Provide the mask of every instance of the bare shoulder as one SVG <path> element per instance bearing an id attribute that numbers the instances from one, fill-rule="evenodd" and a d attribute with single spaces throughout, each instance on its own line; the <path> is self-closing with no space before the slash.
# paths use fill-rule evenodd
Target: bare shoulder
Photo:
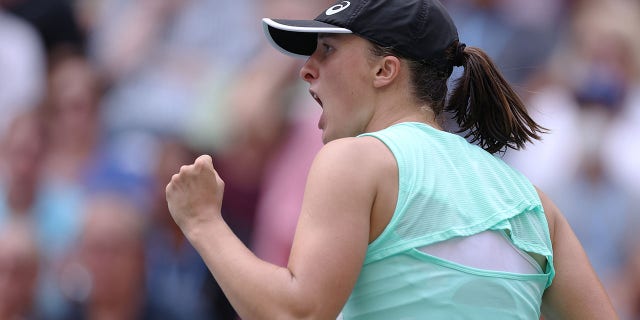
<path id="1" fill-rule="evenodd" d="M 545 214 L 548 224 L 550 235 L 552 242 L 554 241 L 555 235 L 554 237 L 556 226 L 556 222 L 561 214 L 559 208 L 555 204 L 542 190 L 537 187 L 535 187 L 541 201 Z"/>
<path id="2" fill-rule="evenodd" d="M 350 169 L 364 170 L 368 168 L 375 169 L 380 169 L 391 165 L 395 165 L 395 159 L 390 151 L 383 142 L 376 138 L 367 136 L 365 137 L 353 137 L 337 139 L 328 143 L 321 148 L 314 161 L 314 166 L 322 166 L 326 165 L 331 166 L 334 170 L 339 168 Z"/>
<path id="3" fill-rule="evenodd" d="M 338 204 L 342 201 L 338 210 L 359 205 L 359 207 L 348 209 L 354 212 L 361 212 L 366 221 L 368 241 L 370 242 L 378 236 L 386 226 L 394 212 L 398 190 L 398 183 L 390 183 L 398 180 L 398 171 L 395 157 L 383 142 L 373 137 L 366 136 L 362 137 L 338 139 L 327 144 L 320 150 L 311 168 L 307 182 L 307 199 L 319 199 L 318 192 L 326 194 L 326 199 L 331 199 L 332 204 Z M 325 207 L 327 200 L 320 203 Z M 347 216 L 354 217 L 353 213 Z M 345 218 L 344 214 L 339 218 Z"/>
<path id="4" fill-rule="evenodd" d="M 380 199 L 381 193 L 392 194 L 393 190 L 389 191 L 389 181 L 397 181 L 397 166 L 394 156 L 384 143 L 373 137 L 355 137 L 335 140 L 326 144 L 319 152 L 313 162 L 307 181 L 307 187 L 313 190 L 322 189 L 334 194 L 334 198 L 339 194 L 343 196 L 349 195 L 352 201 L 356 199 L 362 199 L 368 204 L 369 210 L 377 204 L 376 199 Z"/>

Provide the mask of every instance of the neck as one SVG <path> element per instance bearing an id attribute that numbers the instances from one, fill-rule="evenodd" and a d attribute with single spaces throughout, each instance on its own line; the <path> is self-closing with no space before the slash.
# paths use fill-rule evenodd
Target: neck
<path id="1" fill-rule="evenodd" d="M 412 85 L 409 76 L 409 74 L 405 68 L 394 81 L 384 86 L 378 87 L 373 97 L 374 112 L 366 128 L 368 132 L 378 131 L 398 123 L 407 122 L 421 122 L 437 129 L 442 130 L 441 126 L 437 120 L 437 117 L 431 106 L 418 101 L 411 89 Z"/>
<path id="2" fill-rule="evenodd" d="M 418 104 L 406 98 L 402 98 L 398 99 L 380 99 L 372 118 L 366 129 L 367 132 L 372 132 L 381 130 L 395 124 L 405 122 L 419 122 L 424 123 L 437 129 L 442 130 L 441 126 L 438 122 L 435 114 L 432 110 L 430 106 Z"/>

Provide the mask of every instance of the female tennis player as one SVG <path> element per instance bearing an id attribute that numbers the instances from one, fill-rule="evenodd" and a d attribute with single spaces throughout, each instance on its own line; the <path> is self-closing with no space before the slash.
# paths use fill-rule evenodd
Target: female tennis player
<path id="1" fill-rule="evenodd" d="M 455 25 L 438 0 L 353 0 L 337 2 L 311 21 L 263 19 L 266 38 L 281 52 L 308 59 L 299 73 L 323 111 L 319 124 L 325 145 L 316 156 L 309 174 L 296 233 L 287 267 L 279 267 L 258 259 L 232 232 L 221 216 L 224 184 L 208 154 L 198 158 L 193 165 L 184 165 L 166 187 L 168 205 L 175 221 L 199 253 L 242 319 L 335 319 L 340 313 L 344 319 L 540 319 L 616 319 L 616 314 L 575 235 L 555 205 L 525 178 L 492 154 L 508 148 L 519 149 L 545 131 L 528 116 L 524 105 L 483 51 L 460 43 Z M 467 139 L 441 129 L 442 111 L 451 111 Z M 448 99 L 447 81 L 456 65 L 465 69 Z"/>

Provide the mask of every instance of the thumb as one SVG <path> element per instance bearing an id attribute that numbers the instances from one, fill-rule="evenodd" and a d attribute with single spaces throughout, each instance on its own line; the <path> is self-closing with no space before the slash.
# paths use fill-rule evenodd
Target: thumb
<path id="1" fill-rule="evenodd" d="M 199 156 L 195 161 L 194 163 L 196 167 L 200 167 L 207 168 L 213 170 L 213 165 L 211 156 L 210 156 L 206 154 Z"/>

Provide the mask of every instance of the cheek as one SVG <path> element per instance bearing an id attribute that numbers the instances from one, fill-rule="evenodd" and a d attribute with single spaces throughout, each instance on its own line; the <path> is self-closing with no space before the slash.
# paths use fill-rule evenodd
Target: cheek
<path id="1" fill-rule="evenodd" d="M 366 89 L 364 80 L 355 76 L 356 75 L 347 71 L 340 72 L 342 73 L 337 73 L 335 78 L 330 81 L 329 85 L 332 87 L 333 97 L 336 104 L 343 112 L 351 112 L 356 111 L 357 105 L 361 105 L 366 99 Z"/>
<path id="2" fill-rule="evenodd" d="M 327 69 L 325 74 L 331 76 L 324 79 L 327 91 L 325 92 L 330 92 L 324 104 L 324 115 L 331 132 L 341 136 L 350 136 L 361 133 L 369 118 L 369 111 L 367 107 L 371 80 L 369 76 L 370 69 L 362 59 L 353 59 L 345 58 L 342 63 L 334 65 Z"/>
<path id="3" fill-rule="evenodd" d="M 364 114 L 368 111 L 362 106 L 366 105 L 366 94 L 362 87 L 356 85 L 357 83 L 335 79 L 337 80 L 331 83 L 335 89 L 329 104 L 325 108 L 325 112 L 333 121 L 342 125 L 347 125 L 350 123 L 361 121 Z"/>

